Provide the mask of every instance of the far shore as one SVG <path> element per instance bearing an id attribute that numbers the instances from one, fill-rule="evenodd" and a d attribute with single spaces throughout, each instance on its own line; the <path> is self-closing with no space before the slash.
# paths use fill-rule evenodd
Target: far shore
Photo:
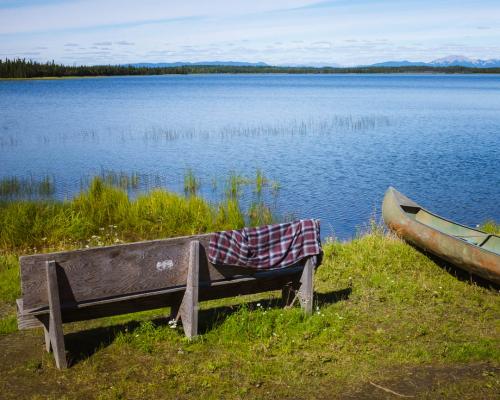
<path id="1" fill-rule="evenodd" d="M 78 75 L 68 76 L 40 77 L 14 78 L 10 78 L 0 77 L 0 81 L 20 81 L 43 80 L 69 80 L 80 79 L 103 78 L 130 77 L 172 76 L 193 75 L 201 76 L 202 75 L 244 75 L 248 76 L 257 75 L 286 75 L 290 76 L 297 75 L 355 75 L 395 75 L 399 76 L 410 75 L 440 75 L 499 75 L 500 71 L 492 72 L 449 72 L 435 71 L 413 72 L 349 72 L 335 71 L 333 72 L 253 72 L 192 72 L 183 74 L 177 73 L 153 74 L 142 74 L 138 75 L 134 74 L 126 75 L 94 75 L 76 76 Z"/>

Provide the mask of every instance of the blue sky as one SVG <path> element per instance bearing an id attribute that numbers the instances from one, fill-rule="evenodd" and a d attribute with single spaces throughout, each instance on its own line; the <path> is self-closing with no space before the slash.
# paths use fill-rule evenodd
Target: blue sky
<path id="1" fill-rule="evenodd" d="M 312 0 L 181 0 L 171 1 L 143 0 L 139 1 L 115 0 L 0 0 L 0 58 L 24 57 L 42 61 L 53 60 L 67 64 L 233 60 L 253 62 L 262 61 L 271 64 L 328 64 L 355 65 L 390 60 L 428 61 L 445 56 L 459 54 L 474 58 L 500 58 L 500 1 L 402 0 L 334 0 L 330 1 Z"/>

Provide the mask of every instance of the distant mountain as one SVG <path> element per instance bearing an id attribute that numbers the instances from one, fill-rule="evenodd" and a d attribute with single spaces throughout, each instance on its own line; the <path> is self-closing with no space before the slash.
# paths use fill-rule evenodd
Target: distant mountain
<path id="1" fill-rule="evenodd" d="M 183 62 L 161 63 L 138 63 L 126 64 L 127 66 L 131 66 L 140 68 L 144 67 L 149 68 L 165 68 L 169 67 L 190 66 L 201 66 L 199 65 L 208 66 L 241 66 L 262 67 L 269 66 L 268 64 L 261 62 L 252 63 L 248 62 L 230 61 L 204 61 L 200 62 Z"/>
<path id="2" fill-rule="evenodd" d="M 500 59 L 488 59 L 490 60 L 473 59 L 463 56 L 452 55 L 444 58 L 437 59 L 431 62 L 430 65 L 437 66 L 461 66 L 475 68 L 489 68 L 500 67 Z"/>
<path id="3" fill-rule="evenodd" d="M 487 59 L 489 60 L 473 59 L 459 55 L 452 55 L 428 62 L 410 61 L 406 60 L 394 61 L 388 61 L 366 65 L 359 65 L 355 67 L 410 67 L 414 66 L 431 67 L 445 67 L 460 66 L 472 68 L 500 68 L 500 59 Z M 262 62 L 220 61 L 202 61 L 200 62 L 172 62 L 150 63 L 138 63 L 124 64 L 127 66 L 153 68 L 163 68 L 185 66 L 219 66 L 248 67 L 268 67 L 273 65 Z M 344 66 L 330 62 L 314 62 L 312 63 L 291 63 L 278 65 L 278 67 L 307 68 L 320 68 L 324 67 L 341 68 Z"/>
<path id="4" fill-rule="evenodd" d="M 500 67 L 500 59 L 488 59 L 490 60 L 473 59 L 463 56 L 457 55 L 453 55 L 434 60 L 430 62 L 413 62 L 404 60 L 402 61 L 390 61 L 373 64 L 368 66 L 379 67 L 391 67 L 414 66 L 448 67 L 455 66 L 460 66 L 472 68 L 496 68 Z"/>
<path id="5" fill-rule="evenodd" d="M 413 66 L 426 66 L 429 64 L 422 62 L 413 62 L 404 60 L 402 61 L 390 61 L 372 64 L 368 66 L 377 67 L 392 67 Z"/>
<path id="6" fill-rule="evenodd" d="M 283 64 L 277 65 L 280 67 L 303 68 L 341 68 L 343 67 L 339 64 L 328 62 L 316 62 L 312 63 L 293 63 Z"/>

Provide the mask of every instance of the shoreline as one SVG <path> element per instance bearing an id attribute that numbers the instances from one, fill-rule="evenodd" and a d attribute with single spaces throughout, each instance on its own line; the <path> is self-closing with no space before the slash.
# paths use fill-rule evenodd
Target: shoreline
<path id="1" fill-rule="evenodd" d="M 252 76 L 256 75 L 289 76 L 305 76 L 303 75 L 318 76 L 345 75 L 349 76 L 358 75 L 368 76 L 371 75 L 375 76 L 380 75 L 387 76 L 391 75 L 402 76 L 469 76 L 500 75 L 500 72 L 448 72 L 444 71 L 408 72 L 340 72 L 336 71 L 334 72 L 274 72 L 204 72 L 174 73 L 155 74 L 107 75 L 88 75 L 80 76 L 76 75 L 68 76 L 40 77 L 14 78 L 10 78 L 0 77 L 0 81 L 22 81 L 45 80 L 74 80 L 78 79 L 107 78 L 111 78 L 124 77 L 122 78 L 139 77 L 168 76 L 191 76 L 214 75 L 223 75 Z"/>

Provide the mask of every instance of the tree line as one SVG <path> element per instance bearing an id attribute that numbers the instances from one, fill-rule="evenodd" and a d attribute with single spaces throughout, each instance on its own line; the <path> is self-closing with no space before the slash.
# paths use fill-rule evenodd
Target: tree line
<path id="1" fill-rule="evenodd" d="M 500 68 L 471 68 L 458 66 L 448 67 L 416 66 L 386 67 L 292 67 L 270 66 L 235 66 L 213 65 L 195 65 L 160 67 L 138 67 L 130 65 L 112 65 L 72 66 L 57 64 L 53 61 L 44 63 L 19 58 L 10 60 L 11 59 L 0 60 L 0 78 L 28 78 L 61 77 L 108 76 L 143 75 L 184 74 L 225 73 L 276 73 L 299 74 L 363 73 L 496 73 L 500 73 Z"/>

